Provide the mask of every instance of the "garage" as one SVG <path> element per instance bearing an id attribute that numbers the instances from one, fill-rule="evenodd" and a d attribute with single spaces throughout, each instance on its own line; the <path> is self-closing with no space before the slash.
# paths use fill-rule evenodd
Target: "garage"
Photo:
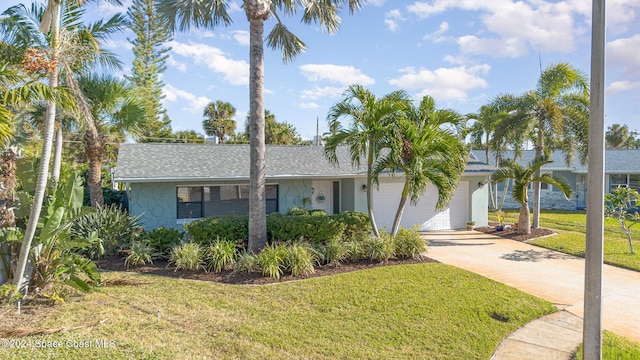
<path id="1" fill-rule="evenodd" d="M 468 181 L 462 181 L 455 192 L 452 200 L 446 208 L 439 212 L 434 209 L 437 201 L 437 192 L 434 187 L 430 186 L 420 199 L 417 205 L 413 205 L 408 202 L 401 221 L 401 226 L 407 228 L 417 225 L 421 231 L 432 230 L 464 229 L 469 218 L 469 185 Z M 378 226 L 391 228 L 394 220 L 403 186 L 402 182 L 381 182 L 378 191 L 374 191 L 373 198 L 374 215 Z"/>

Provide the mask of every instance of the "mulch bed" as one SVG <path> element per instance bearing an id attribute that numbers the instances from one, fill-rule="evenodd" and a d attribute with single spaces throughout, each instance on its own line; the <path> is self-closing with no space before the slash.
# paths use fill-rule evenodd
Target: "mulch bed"
<path id="1" fill-rule="evenodd" d="M 178 278 L 208 281 L 230 284 L 245 284 L 258 285 L 274 283 L 278 282 L 270 277 L 263 276 L 258 271 L 250 274 L 244 273 L 235 273 L 228 270 L 220 272 L 206 272 L 203 270 L 194 271 L 180 270 L 177 271 L 165 261 L 156 260 L 151 264 L 135 267 L 125 268 L 123 259 L 118 257 L 104 259 L 95 261 L 100 270 L 124 271 Z M 385 263 L 379 263 L 367 261 L 362 261 L 354 263 L 344 263 L 337 266 L 327 265 L 316 267 L 314 273 L 305 277 L 295 277 L 285 273 L 280 278 L 280 282 L 290 281 L 323 276 L 339 274 L 358 270 L 384 266 L 437 262 L 427 257 L 419 259 L 391 259 Z"/>
<path id="2" fill-rule="evenodd" d="M 194 271 L 180 270 L 176 271 L 167 261 L 157 260 L 151 264 L 125 269 L 123 257 L 112 257 L 107 259 L 97 260 L 96 263 L 99 269 L 109 271 L 125 271 L 177 278 L 200 280 L 231 284 L 246 284 L 257 285 L 274 283 L 279 282 L 256 272 L 250 274 L 244 273 L 235 273 L 229 270 L 220 272 L 207 272 L 203 270 Z M 437 261 L 427 257 L 423 257 L 419 259 L 391 259 L 385 263 L 379 263 L 367 261 L 363 261 L 352 263 L 344 263 L 337 266 L 327 265 L 316 267 L 314 273 L 305 277 L 295 277 L 285 273 L 281 277 L 280 282 L 292 281 L 301 279 L 332 275 L 382 266 L 437 262 Z M 478 231 L 517 241 L 525 241 L 535 238 L 555 234 L 551 230 L 542 228 L 532 229 L 531 234 L 525 235 L 517 234 L 517 228 L 507 227 L 502 231 L 496 231 L 493 223 L 489 226 L 473 228 Z"/>
<path id="3" fill-rule="evenodd" d="M 474 230 L 489 234 L 495 235 L 500 237 L 517 241 L 525 242 L 532 239 L 536 238 L 556 234 L 551 230 L 543 228 L 531 229 L 531 234 L 517 234 L 517 228 L 511 226 L 505 227 L 503 231 L 497 231 L 494 226 L 488 226 L 486 227 L 482 227 L 474 228 Z"/>

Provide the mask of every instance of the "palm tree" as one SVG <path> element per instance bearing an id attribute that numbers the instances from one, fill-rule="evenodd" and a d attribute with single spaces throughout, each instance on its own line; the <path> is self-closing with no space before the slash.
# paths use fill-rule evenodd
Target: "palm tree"
<path id="1" fill-rule="evenodd" d="M 523 141 L 532 141 L 535 145 L 536 157 L 540 157 L 545 151 L 551 151 L 555 149 L 564 150 L 566 164 L 572 164 L 577 152 L 582 163 L 586 162 L 588 134 L 589 106 L 589 94 L 588 79 L 584 74 L 567 63 L 559 63 L 548 67 L 542 72 L 535 89 L 527 92 L 519 97 L 506 95 L 501 100 L 501 105 L 505 108 L 516 109 L 512 114 L 501 123 L 501 127 L 517 134 L 522 134 L 530 138 Z M 540 198 L 540 182 L 535 182 L 534 187 L 534 211 L 533 228 L 539 228 Z"/>
<path id="2" fill-rule="evenodd" d="M 42 208 L 48 177 L 48 170 L 51 157 L 56 110 L 56 101 L 48 100 L 41 155 L 41 161 L 38 171 L 33 201 L 14 277 L 14 284 L 22 291 L 22 283 L 27 260 Z M 42 61 L 35 61 L 36 65 L 41 66 L 47 75 L 49 87 L 56 89 L 59 82 L 59 54 L 60 46 L 69 43 L 60 39 L 61 10 L 64 4 L 83 5 L 86 0 L 48 0 L 39 28 L 40 32 L 44 34 L 49 33 L 49 51 L 44 53 L 46 57 L 41 57 Z M 118 4 L 120 0 L 109 0 L 109 2 Z M 29 60 L 38 60 L 33 57 Z"/>
<path id="3" fill-rule="evenodd" d="M 374 182 L 377 183 L 379 175 L 385 170 L 394 173 L 398 171 L 403 173 L 405 180 L 399 204 L 392 228 L 392 235 L 395 236 L 398 232 L 402 216 L 408 199 L 415 205 L 426 190 L 429 184 L 433 184 L 438 192 L 438 200 L 434 207 L 441 209 L 449 203 L 464 171 L 469 154 L 463 138 L 452 131 L 464 121 L 464 117 L 452 110 L 436 110 L 434 100 L 429 96 L 424 96 L 418 109 L 413 106 L 408 107 L 396 124 L 398 128 L 393 135 L 389 137 L 390 151 L 376 163 L 373 174 Z"/>
<path id="4" fill-rule="evenodd" d="M 402 91 L 392 92 L 379 99 L 371 92 L 360 85 L 352 85 L 345 92 L 345 99 L 331 107 L 328 115 L 329 127 L 333 132 L 327 139 L 325 147 L 325 154 L 328 160 L 333 163 L 338 163 L 337 150 L 338 146 L 345 145 L 349 148 L 352 166 L 360 167 L 362 158 L 366 158 L 367 176 L 367 208 L 375 237 L 380 235 L 378 230 L 373 211 L 373 190 L 374 178 L 373 169 L 374 163 L 378 158 L 396 118 L 402 115 L 402 111 L 410 105 L 410 99 L 406 93 Z M 349 126 L 345 128 L 340 121 L 343 117 L 350 120 Z"/>
<path id="5" fill-rule="evenodd" d="M 633 138 L 629 131 L 629 129 L 627 125 L 616 124 L 609 126 L 606 132 L 605 138 L 607 147 L 614 149 L 626 147 L 626 145 L 630 143 L 630 137 L 633 141 Z"/>
<path id="6" fill-rule="evenodd" d="M 171 142 L 180 143 L 184 143 L 201 144 L 206 142 L 202 135 L 193 130 L 184 130 L 180 131 L 176 131 L 173 135 L 174 140 L 171 140 Z"/>
<path id="7" fill-rule="evenodd" d="M 105 150 L 105 136 L 111 136 L 123 141 L 126 131 L 135 132 L 139 123 L 144 121 L 144 110 L 133 90 L 133 86 L 125 79 L 117 79 L 108 75 L 91 75 L 78 78 L 78 84 L 84 96 L 88 101 L 91 119 L 84 122 L 85 126 L 83 142 L 89 165 L 87 184 L 90 196 L 91 206 L 95 207 L 104 205 L 101 176 L 103 158 Z"/>
<path id="8" fill-rule="evenodd" d="M 531 234 L 530 219 L 530 214 L 528 198 L 528 189 L 530 185 L 537 182 L 544 183 L 557 187 L 562 192 L 566 199 L 570 198 L 573 192 L 572 187 L 566 179 L 560 176 L 552 176 L 548 174 L 538 175 L 541 169 L 544 165 L 554 162 L 545 153 L 543 155 L 535 158 L 529 162 L 527 166 L 522 166 L 513 160 L 506 160 L 502 165 L 492 176 L 492 181 L 501 181 L 509 179 L 514 180 L 512 191 L 512 197 L 521 204 L 520 214 L 518 220 L 518 234 Z"/>
<path id="9" fill-rule="evenodd" d="M 302 22 L 308 24 L 317 23 L 331 35 L 339 29 L 340 19 L 337 12 L 347 3 L 351 14 L 361 7 L 361 0 L 301 1 L 279 0 L 243 0 L 243 5 L 249 25 L 250 43 L 249 53 L 250 57 L 249 95 L 250 103 L 250 186 L 249 209 L 249 251 L 258 251 L 266 245 L 266 205 L 264 115 L 264 22 L 272 16 L 276 23 L 266 39 L 267 44 L 270 48 L 282 50 L 284 63 L 291 61 L 305 49 L 305 44 L 282 23 L 280 14 L 286 16 L 294 14 L 300 8 L 302 12 Z M 231 1 L 217 0 L 202 1 L 182 0 L 159 0 L 158 12 L 168 18 L 171 27 L 176 27 L 181 31 L 188 30 L 191 25 L 211 29 L 217 26 L 230 24 L 231 20 L 226 10 Z"/>
<path id="10" fill-rule="evenodd" d="M 203 128 L 208 136 L 216 136 L 219 143 L 224 143 L 226 136 L 235 132 L 236 127 L 236 123 L 233 117 L 235 116 L 236 110 L 232 104 L 218 100 L 219 101 L 209 103 L 205 108 L 203 114 L 205 118 L 202 123 Z"/>

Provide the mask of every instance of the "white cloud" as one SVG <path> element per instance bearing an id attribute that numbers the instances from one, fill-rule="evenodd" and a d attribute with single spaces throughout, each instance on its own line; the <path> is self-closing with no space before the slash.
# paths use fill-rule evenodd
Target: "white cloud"
<path id="1" fill-rule="evenodd" d="M 305 109 L 318 109 L 320 106 L 317 104 L 313 102 L 307 102 L 305 103 L 300 103 L 299 106 L 300 108 Z"/>
<path id="2" fill-rule="evenodd" d="M 446 41 L 447 39 L 444 35 L 449 29 L 449 24 L 445 21 L 443 21 L 439 26 L 438 30 L 432 33 L 426 34 L 423 37 L 424 40 L 429 40 L 434 42 L 435 43 L 440 43 Z"/>
<path id="3" fill-rule="evenodd" d="M 472 12 L 471 16 L 482 21 L 484 27 L 476 33 L 463 35 L 458 40 L 462 53 L 477 54 L 489 54 L 495 57 L 521 57 L 526 55 L 531 49 L 550 52 L 574 52 L 579 42 L 584 40 L 590 33 L 591 2 L 582 0 L 563 0 L 559 1 L 537 0 L 433 0 L 431 1 L 418 1 L 406 7 L 407 12 L 423 19 L 454 10 L 460 10 Z M 607 24 L 609 29 L 614 28 L 619 32 L 624 31 L 635 24 L 636 10 L 640 8 L 640 2 L 636 0 L 610 0 L 607 4 Z"/>
<path id="4" fill-rule="evenodd" d="M 96 11 L 101 17 L 105 18 L 110 17 L 118 13 L 126 13 L 127 9 L 132 5 L 133 0 L 123 0 L 121 5 L 117 5 L 104 1 L 98 2 L 96 5 Z"/>
<path id="5" fill-rule="evenodd" d="M 346 87 L 337 87 L 328 86 L 324 87 L 316 87 L 312 89 L 303 90 L 300 96 L 303 99 L 314 100 L 322 98 L 336 98 L 342 95 Z"/>
<path id="6" fill-rule="evenodd" d="M 364 86 L 376 83 L 374 79 L 364 74 L 358 69 L 352 66 L 346 66 L 330 64 L 306 64 L 299 67 L 303 74 L 309 81 L 314 82 L 327 81 L 332 83 L 336 83 L 344 85 L 359 84 Z"/>
<path id="7" fill-rule="evenodd" d="M 109 39 L 105 41 L 104 46 L 107 49 L 116 50 L 123 49 L 130 50 L 134 47 L 133 46 L 129 41 L 123 40 L 119 40 Z"/>
<path id="8" fill-rule="evenodd" d="M 230 58 L 220 49 L 203 44 L 197 43 L 181 43 L 173 41 L 166 44 L 172 48 L 171 53 L 176 54 L 191 59 L 197 64 L 203 64 L 216 73 L 221 74 L 226 81 L 234 85 L 246 85 L 249 81 L 249 64 L 243 60 L 235 60 Z"/>
<path id="9" fill-rule="evenodd" d="M 176 102 L 181 99 L 185 100 L 190 105 L 187 107 L 185 107 L 182 109 L 191 113 L 201 114 L 206 106 L 210 101 L 207 97 L 197 96 L 184 90 L 175 87 L 167 83 L 163 88 L 164 102 Z"/>
<path id="10" fill-rule="evenodd" d="M 167 63 L 168 67 L 174 68 L 183 73 L 187 71 L 187 67 L 186 63 L 177 61 L 174 56 L 173 57 L 170 53 L 167 59 Z"/>
<path id="11" fill-rule="evenodd" d="M 640 33 L 628 38 L 620 38 L 607 43 L 606 50 L 607 61 L 608 65 L 619 66 L 626 74 L 640 80 L 640 52 L 637 50 L 640 49 Z"/>
<path id="12" fill-rule="evenodd" d="M 413 67 L 409 67 L 399 70 L 403 75 L 399 77 L 389 80 L 390 84 L 402 89 L 414 89 L 419 90 L 418 97 L 429 95 L 439 100 L 451 100 L 466 101 L 469 91 L 479 88 L 486 88 L 488 85 L 484 78 L 488 73 L 490 69 L 489 65 L 484 64 L 469 67 L 463 66 L 448 68 L 440 68 L 432 71 L 424 68 L 417 70 Z"/>
<path id="13" fill-rule="evenodd" d="M 395 32 L 399 30 L 399 22 L 402 22 L 406 20 L 402 15 L 400 10 L 398 9 L 394 9 L 385 13 L 385 18 L 384 23 L 389 30 L 393 32 Z"/>
<path id="14" fill-rule="evenodd" d="M 606 91 L 608 92 L 615 93 L 640 89 L 640 81 L 634 81 L 636 82 L 628 81 L 615 81 L 610 84 L 606 87 Z"/>
<path id="15" fill-rule="evenodd" d="M 248 31 L 242 30 L 239 30 L 232 32 L 234 39 L 240 44 L 244 46 L 249 46 L 250 42 L 250 35 Z"/>
<path id="16" fill-rule="evenodd" d="M 368 0 L 365 4 L 374 6 L 378 7 L 382 7 L 385 4 L 386 0 Z"/>

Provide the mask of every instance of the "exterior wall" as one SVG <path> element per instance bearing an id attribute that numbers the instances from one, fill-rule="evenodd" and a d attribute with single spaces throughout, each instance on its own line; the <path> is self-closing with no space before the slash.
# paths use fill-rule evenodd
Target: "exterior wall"
<path id="1" fill-rule="evenodd" d="M 294 180 L 281 180 L 277 181 L 278 185 L 279 207 L 279 213 L 285 213 L 291 209 L 296 208 L 311 207 L 312 185 L 312 181 L 308 179 L 296 179 Z"/>
<path id="2" fill-rule="evenodd" d="M 559 210 L 576 211 L 578 208 L 578 196 L 583 197 L 580 194 L 574 193 L 570 199 L 567 201 L 560 191 L 542 191 L 541 196 L 540 205 L 541 209 L 552 210 Z M 504 204 L 503 209 L 518 209 L 521 207 L 519 203 L 514 200 L 509 192 Z M 533 194 L 533 190 L 528 191 L 530 206 L 532 208 Z"/>
<path id="3" fill-rule="evenodd" d="M 161 226 L 181 229 L 181 225 L 176 224 L 177 216 L 177 208 L 176 183 L 132 183 L 131 187 L 129 203 L 129 210 L 132 215 L 142 215 L 141 220 L 142 226 L 148 230 L 157 228 Z"/>

